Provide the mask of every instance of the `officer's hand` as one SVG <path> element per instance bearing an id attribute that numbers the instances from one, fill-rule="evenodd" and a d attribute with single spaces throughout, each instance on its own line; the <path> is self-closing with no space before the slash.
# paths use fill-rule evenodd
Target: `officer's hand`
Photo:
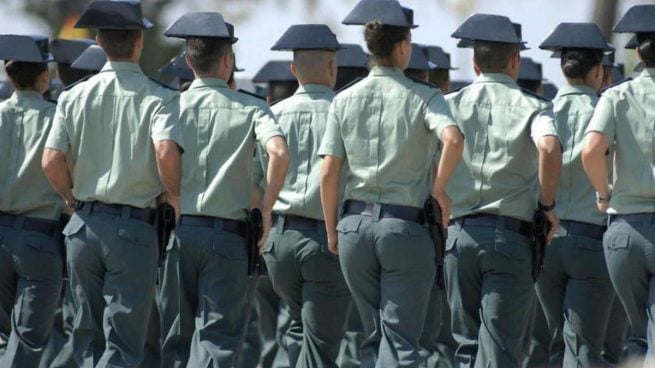
<path id="1" fill-rule="evenodd" d="M 270 231 L 272 227 L 272 216 L 270 212 L 266 212 L 262 211 L 262 236 L 258 244 L 258 249 L 260 254 L 262 254 L 264 248 Z"/>
<path id="2" fill-rule="evenodd" d="M 328 250 L 332 253 L 336 255 L 340 254 L 339 253 L 338 242 L 338 237 L 335 233 L 333 236 L 328 236 Z"/>
<path id="3" fill-rule="evenodd" d="M 550 245 L 558 228 L 559 224 L 559 219 L 557 215 L 554 210 L 550 210 L 552 211 L 545 212 L 547 220 L 549 221 L 550 225 L 550 229 L 547 235 L 547 245 Z"/>
<path id="4" fill-rule="evenodd" d="M 596 202 L 598 210 L 602 213 L 605 214 L 606 214 L 609 206 L 609 201 L 598 201 Z"/>
<path id="5" fill-rule="evenodd" d="M 437 193 L 433 193 L 433 196 L 437 201 L 441 209 L 441 223 L 444 228 L 447 229 L 449 224 L 450 217 L 452 205 L 452 201 L 449 197 L 445 192 L 441 192 Z"/>

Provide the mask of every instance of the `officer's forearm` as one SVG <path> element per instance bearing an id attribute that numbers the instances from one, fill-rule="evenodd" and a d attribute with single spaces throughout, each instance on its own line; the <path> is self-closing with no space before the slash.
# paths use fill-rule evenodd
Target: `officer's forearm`
<path id="1" fill-rule="evenodd" d="M 320 192 L 323 211 L 328 238 L 336 237 L 336 227 L 337 225 L 339 192 L 342 164 L 342 160 L 334 156 L 325 156 L 321 169 Z"/>
<path id="2" fill-rule="evenodd" d="M 433 184 L 432 193 L 435 198 L 439 193 L 443 193 L 448 182 L 456 168 L 462 156 L 464 146 L 463 142 L 463 138 L 458 127 L 451 126 L 444 129 L 441 136 L 441 139 L 443 147 Z"/>
<path id="3" fill-rule="evenodd" d="M 598 193 L 600 197 L 607 198 L 609 194 L 608 176 L 607 161 L 606 163 L 605 153 L 607 152 L 609 145 L 607 138 L 601 133 L 595 132 L 591 132 L 586 135 L 582 151 L 582 163 L 585 171 L 595 189 Z"/>
<path id="4" fill-rule="evenodd" d="M 550 205 L 555 201 L 555 197 L 561 171 L 562 159 L 562 154 L 560 142 L 556 136 L 545 136 L 539 139 L 537 146 L 539 153 L 539 179 L 540 201 L 546 205 Z"/>
<path id="5" fill-rule="evenodd" d="M 42 167 L 44 172 L 50 183 L 58 194 L 67 202 L 72 205 L 75 201 L 75 199 L 72 194 L 72 181 L 66 161 L 66 157 L 65 154 L 57 150 L 45 148 L 42 158 Z"/>
<path id="6" fill-rule="evenodd" d="M 180 195 L 181 167 L 181 156 L 179 147 L 173 140 L 163 140 L 155 143 L 156 158 L 159 175 L 166 194 L 169 200 L 179 199 Z"/>
<path id="7" fill-rule="evenodd" d="M 276 136 L 269 139 L 266 144 L 266 150 L 269 157 L 268 167 L 266 173 L 267 183 L 263 198 L 261 210 L 265 213 L 270 213 L 282 187 L 287 173 L 289 162 L 288 148 L 285 139 L 279 136 Z"/>

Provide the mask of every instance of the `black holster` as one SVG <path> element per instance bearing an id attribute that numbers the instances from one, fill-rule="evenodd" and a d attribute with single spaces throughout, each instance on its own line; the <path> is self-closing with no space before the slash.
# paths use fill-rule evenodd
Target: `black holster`
<path id="1" fill-rule="evenodd" d="M 435 248 L 436 276 L 436 282 L 440 289 L 445 289 L 444 268 L 445 249 L 446 245 L 447 233 L 444 228 L 441 220 L 442 212 L 438 202 L 431 196 L 425 201 L 424 208 L 426 225 L 428 225 L 430 234 Z"/>
<path id="2" fill-rule="evenodd" d="M 547 236 L 550 230 L 550 224 L 544 211 L 540 210 L 536 210 L 533 216 L 533 237 L 532 241 L 533 245 L 532 260 L 532 277 L 534 282 L 536 282 L 543 271 L 543 267 L 547 242 Z"/>
<path id="3" fill-rule="evenodd" d="M 246 242 L 248 258 L 248 268 L 247 272 L 249 277 L 257 277 L 261 275 L 265 275 L 267 272 L 264 260 L 259 253 L 258 244 L 263 235 L 263 218 L 261 210 L 256 207 L 248 212 Z"/>
<path id="4" fill-rule="evenodd" d="M 170 240 L 170 236 L 176 225 L 176 215 L 173 206 L 167 203 L 161 203 L 156 210 L 156 218 L 155 225 L 157 233 L 159 254 L 159 263 L 163 262 L 167 245 Z"/>

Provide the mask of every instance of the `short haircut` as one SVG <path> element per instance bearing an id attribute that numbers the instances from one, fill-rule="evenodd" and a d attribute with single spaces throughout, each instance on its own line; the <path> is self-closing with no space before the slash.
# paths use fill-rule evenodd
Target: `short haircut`
<path id="1" fill-rule="evenodd" d="M 218 64 L 220 59 L 227 55 L 233 55 L 232 44 L 229 40 L 211 37 L 193 37 L 186 40 L 186 53 L 191 65 L 192 69 L 197 73 L 203 74 L 212 72 Z"/>
<path id="2" fill-rule="evenodd" d="M 655 31 L 650 33 L 637 33 L 638 49 L 640 54 L 643 61 L 647 68 L 655 67 Z"/>
<path id="3" fill-rule="evenodd" d="M 298 88 L 298 83 L 294 81 L 294 82 L 289 81 L 287 82 L 269 82 L 269 97 L 271 103 L 276 102 L 280 100 L 285 99 L 291 96 L 295 93 Z"/>
<path id="4" fill-rule="evenodd" d="M 519 53 L 519 45 L 507 43 L 482 41 L 475 41 L 474 46 L 474 59 L 479 69 L 483 72 L 499 72 L 506 68 L 510 60 L 515 54 Z"/>
<path id="5" fill-rule="evenodd" d="M 429 71 L 429 82 L 433 84 L 438 86 L 442 91 L 446 92 L 446 85 L 450 80 L 450 73 L 449 75 L 450 70 L 446 69 L 434 69 Z"/>
<path id="6" fill-rule="evenodd" d="M 315 81 L 325 79 L 329 69 L 330 62 L 336 62 L 336 52 L 327 50 L 299 50 L 293 52 L 293 64 L 296 70 L 297 78 L 300 80 L 310 80 Z"/>
<path id="7" fill-rule="evenodd" d="M 366 23 L 364 33 L 365 39 L 368 49 L 376 59 L 382 59 L 390 57 L 396 44 L 400 42 L 408 39 L 410 33 L 410 29 L 406 27 L 388 26 L 382 24 L 379 20 Z"/>
<path id="8" fill-rule="evenodd" d="M 136 41 L 142 32 L 141 30 L 118 30 L 100 29 L 98 32 L 98 37 L 102 43 L 102 47 L 109 59 L 125 59 L 129 58 L 133 55 L 136 44 Z"/>
<path id="9" fill-rule="evenodd" d="M 38 78 L 44 71 L 48 70 L 46 63 L 39 63 L 15 61 L 9 61 L 5 63 L 5 69 L 6 73 L 11 80 L 17 90 L 34 89 Z"/>

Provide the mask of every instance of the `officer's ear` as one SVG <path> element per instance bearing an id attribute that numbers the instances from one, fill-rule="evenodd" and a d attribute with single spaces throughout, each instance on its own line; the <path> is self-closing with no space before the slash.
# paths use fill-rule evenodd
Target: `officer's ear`
<path id="1" fill-rule="evenodd" d="M 294 63 L 291 63 L 290 66 L 290 70 L 292 74 L 297 79 L 298 79 L 297 70 L 297 68 Z"/>

